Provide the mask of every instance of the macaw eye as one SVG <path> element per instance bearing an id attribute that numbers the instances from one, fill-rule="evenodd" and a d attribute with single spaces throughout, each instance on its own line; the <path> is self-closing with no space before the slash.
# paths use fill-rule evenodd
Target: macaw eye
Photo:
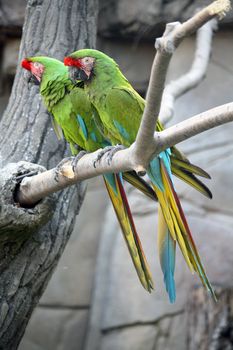
<path id="1" fill-rule="evenodd" d="M 35 68 L 39 68 L 40 67 L 40 63 L 38 62 L 34 62 L 34 66 Z"/>
<path id="2" fill-rule="evenodd" d="M 84 57 L 84 62 L 87 63 L 89 63 L 89 58 L 87 56 L 85 59 Z"/>

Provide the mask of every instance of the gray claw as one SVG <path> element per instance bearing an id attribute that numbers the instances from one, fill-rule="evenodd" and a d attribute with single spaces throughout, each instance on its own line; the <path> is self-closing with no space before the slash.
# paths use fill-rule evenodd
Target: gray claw
<path id="1" fill-rule="evenodd" d="M 88 152 L 83 150 L 79 152 L 77 156 L 73 157 L 72 156 L 72 160 L 71 163 L 73 172 L 75 172 L 75 168 L 76 168 L 79 161 L 84 155 L 88 153 Z"/>
<path id="2" fill-rule="evenodd" d="M 111 147 L 111 149 L 108 154 L 107 156 L 108 160 L 106 161 L 108 161 L 108 165 L 112 165 L 111 164 L 113 157 L 115 154 L 116 153 L 121 150 L 125 149 L 126 148 L 122 145 L 118 145 Z"/>
<path id="3" fill-rule="evenodd" d="M 112 146 L 107 146 L 99 152 L 94 162 L 93 163 L 94 168 L 96 168 L 96 165 L 99 161 L 100 163 L 100 161 L 104 154 L 105 154 L 111 150 L 112 148 Z"/>
<path id="4" fill-rule="evenodd" d="M 121 150 L 125 149 L 126 148 L 122 145 L 118 145 L 114 146 L 107 146 L 102 150 L 98 153 L 98 155 L 93 163 L 93 164 L 96 169 L 96 163 L 100 161 L 104 154 L 108 153 L 107 157 L 108 165 L 110 165 L 113 157 L 115 153 L 116 153 Z"/>

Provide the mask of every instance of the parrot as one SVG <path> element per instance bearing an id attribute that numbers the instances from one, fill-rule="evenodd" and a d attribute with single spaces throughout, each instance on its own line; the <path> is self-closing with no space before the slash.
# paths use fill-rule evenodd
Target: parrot
<path id="1" fill-rule="evenodd" d="M 209 177 L 206 172 L 190 163 L 187 159 L 174 145 L 154 157 L 150 162 L 147 171 L 149 178 L 158 198 L 159 205 L 158 212 L 158 246 L 160 263 L 164 278 L 165 287 L 171 303 L 175 303 L 176 295 L 176 290 L 174 274 L 175 268 L 176 242 L 178 244 L 185 260 L 192 273 L 196 272 L 205 288 L 216 301 L 215 292 L 207 276 L 192 236 L 179 199 L 174 186 L 172 172 L 207 196 L 212 197 L 209 191 L 194 175 Z M 92 49 L 82 49 L 69 54 L 64 60 L 64 64 L 69 67 L 69 75 L 73 82 L 82 81 L 84 85 L 84 89 L 98 113 L 102 123 L 105 135 L 118 152 L 118 145 L 129 147 L 135 140 L 145 106 L 145 101 L 135 90 L 121 71 L 118 65 L 111 57 L 100 51 Z M 158 121 L 155 127 L 157 131 L 161 131 L 164 126 Z"/>
<path id="2" fill-rule="evenodd" d="M 83 88 L 73 84 L 68 75 L 68 69 L 61 61 L 49 57 L 40 56 L 36 57 L 29 57 L 22 60 L 21 66 L 29 72 L 29 80 L 40 86 L 40 93 L 47 109 L 52 116 L 52 123 L 58 138 L 61 138 L 63 132 L 65 138 L 69 143 L 72 154 L 75 155 L 80 151 L 93 152 L 100 148 L 110 145 L 110 142 L 102 135 L 102 131 L 97 126 L 96 121 L 98 117 L 97 112 L 91 104 Z M 134 172 L 126 172 L 122 174 L 104 174 L 104 182 L 128 247 L 135 268 L 142 285 L 149 293 L 153 288 L 153 282 L 151 274 L 133 219 L 125 191 L 123 185 L 123 178 L 131 184 L 136 187 L 153 200 L 157 200 L 156 194 L 150 186 L 140 177 Z"/>

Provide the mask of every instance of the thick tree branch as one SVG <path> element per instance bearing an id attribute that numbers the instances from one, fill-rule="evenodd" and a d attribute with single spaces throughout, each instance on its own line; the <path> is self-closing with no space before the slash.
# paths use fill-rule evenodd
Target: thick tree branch
<path id="1" fill-rule="evenodd" d="M 104 173 L 125 171 L 133 169 L 137 171 L 140 171 L 146 168 L 151 158 L 165 149 L 206 130 L 233 120 L 233 103 L 226 104 L 200 114 L 163 131 L 154 133 L 155 125 L 159 111 L 163 88 L 169 61 L 174 50 L 185 36 L 189 35 L 208 21 L 217 16 L 223 16 L 224 12 L 229 10 L 230 6 L 230 1 L 216 1 L 195 15 L 189 20 L 183 24 L 176 23 L 168 24 L 164 36 L 156 41 L 157 52 L 152 69 L 151 77 L 148 91 L 146 107 L 142 118 L 142 122 L 135 143 L 130 148 L 117 152 L 114 156 L 110 166 L 105 155 L 95 168 L 93 165 L 99 151 L 84 156 L 79 162 L 73 173 L 71 163 L 69 162 L 63 166 L 61 173 L 57 178 L 55 168 L 44 173 L 30 178 L 25 178 L 22 182 L 18 194 L 18 200 L 21 205 L 34 205 L 38 200 L 51 193 L 57 191 L 73 184 L 81 180 L 96 176 Z"/>
<path id="2" fill-rule="evenodd" d="M 179 97 L 197 86 L 205 77 L 210 57 L 212 45 L 212 41 L 213 33 L 217 26 L 217 19 L 215 18 L 203 25 L 197 32 L 196 41 L 196 46 L 194 58 L 192 65 L 189 71 L 177 79 L 167 84 L 164 90 L 161 103 L 161 107 L 159 117 L 160 122 L 164 125 L 173 118 L 174 110 L 174 106 L 175 100 Z"/>

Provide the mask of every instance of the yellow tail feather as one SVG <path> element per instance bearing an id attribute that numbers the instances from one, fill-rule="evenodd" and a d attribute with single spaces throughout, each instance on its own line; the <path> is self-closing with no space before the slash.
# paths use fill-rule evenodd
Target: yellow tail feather
<path id="1" fill-rule="evenodd" d="M 162 180 L 164 187 L 164 192 L 160 191 L 156 186 L 153 186 L 158 198 L 163 213 L 170 232 L 173 238 L 177 241 L 179 245 L 186 262 L 192 272 L 195 271 L 199 276 L 202 282 L 205 287 L 212 295 L 216 301 L 216 297 L 212 287 L 208 279 L 193 240 L 181 206 L 178 198 L 173 187 L 173 185 L 165 167 L 162 160 L 160 160 L 160 165 Z"/>
<path id="2" fill-rule="evenodd" d="M 177 177 L 191 186 L 198 191 L 204 195 L 209 198 L 212 198 L 212 194 L 211 192 L 205 184 L 204 184 L 191 173 L 182 169 L 178 167 L 177 167 L 173 164 L 171 169 L 173 174 Z"/>
<path id="3" fill-rule="evenodd" d="M 116 193 L 104 177 L 105 184 L 111 200 L 119 222 L 130 254 L 137 273 L 143 287 L 149 292 L 154 288 L 152 278 L 147 261 L 144 254 L 141 243 L 136 231 L 131 213 L 129 207 L 127 199 L 122 186 L 118 175 L 113 175 L 115 179 L 116 187 Z"/>

